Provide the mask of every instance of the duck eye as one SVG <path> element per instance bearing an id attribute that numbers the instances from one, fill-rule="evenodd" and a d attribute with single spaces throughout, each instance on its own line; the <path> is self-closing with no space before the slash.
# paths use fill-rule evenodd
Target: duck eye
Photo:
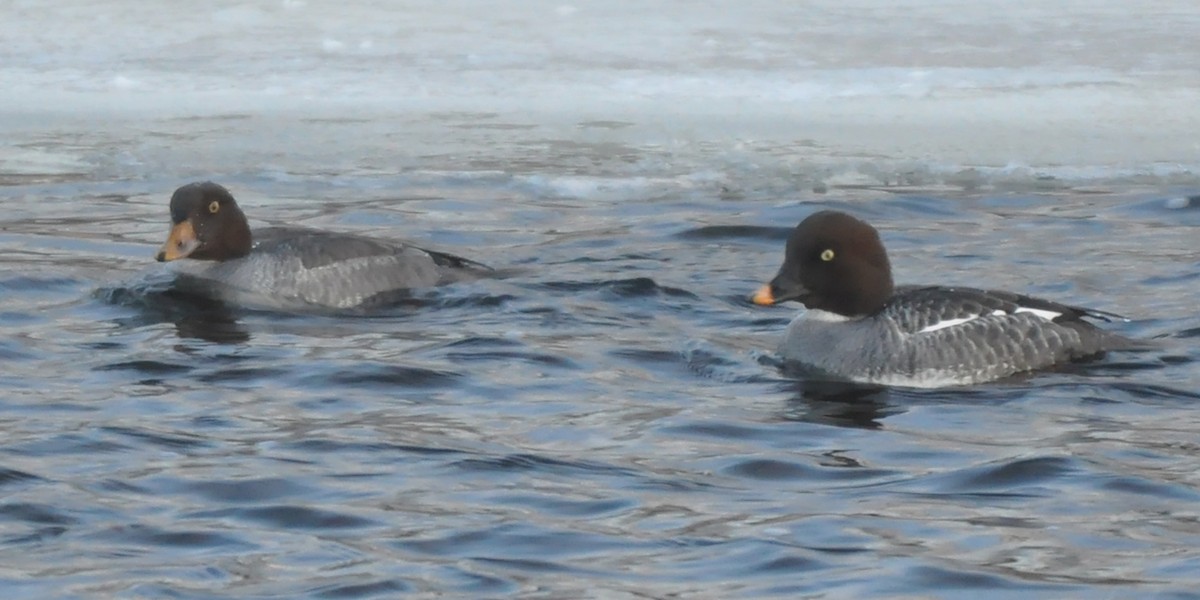
<path id="1" fill-rule="evenodd" d="M 828 262 L 834 260 L 835 254 L 832 249 L 826 249 L 821 252 L 820 257 L 821 261 Z"/>
<path id="2" fill-rule="evenodd" d="M 209 204 L 208 209 L 210 213 L 214 214 L 218 212 L 220 208 L 219 202 L 214 200 Z"/>

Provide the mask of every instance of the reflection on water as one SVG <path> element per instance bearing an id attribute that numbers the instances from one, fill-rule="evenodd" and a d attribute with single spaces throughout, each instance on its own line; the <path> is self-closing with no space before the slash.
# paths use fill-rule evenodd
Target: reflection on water
<path id="1" fill-rule="evenodd" d="M 834 381 L 797 379 L 782 386 L 790 393 L 785 414 L 786 418 L 833 426 L 873 429 L 881 427 L 881 420 L 887 417 L 904 411 L 902 404 L 891 399 L 889 389 L 885 387 Z"/>
<path id="2" fill-rule="evenodd" d="M 236 314 L 239 308 L 231 306 L 191 288 L 182 280 L 167 279 L 152 283 L 146 283 L 128 287 L 99 288 L 96 295 L 104 301 L 133 309 L 137 314 L 131 317 L 120 317 L 115 321 L 123 327 L 135 328 L 160 323 L 173 323 L 179 338 L 201 340 L 221 344 L 235 344 L 247 342 L 250 338 L 250 332 L 238 322 Z"/>

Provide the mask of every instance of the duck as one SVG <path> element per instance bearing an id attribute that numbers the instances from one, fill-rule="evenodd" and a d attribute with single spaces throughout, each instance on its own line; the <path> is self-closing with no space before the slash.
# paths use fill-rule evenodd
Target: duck
<path id="1" fill-rule="evenodd" d="M 289 226 L 251 229 L 243 212 L 227 188 L 211 181 L 188 183 L 175 190 L 170 201 L 171 228 L 166 240 L 155 256 L 158 262 L 180 261 L 179 273 L 191 283 L 198 283 L 222 300 L 271 307 L 307 307 L 343 309 L 379 305 L 413 290 L 489 276 L 494 271 L 482 263 L 443 252 L 429 250 L 405 242 L 377 239 L 360 235 Z"/>
<path id="2" fill-rule="evenodd" d="M 777 351 L 784 361 L 837 379 L 869 384 L 928 388 L 989 382 L 1021 373 L 1048 369 L 1068 363 L 1098 358 L 1109 351 L 1141 349 L 1146 344 L 1104 329 L 1087 320 L 1128 320 L 1115 313 L 1069 305 L 1012 292 L 940 285 L 894 285 L 889 257 L 875 227 L 842 211 L 821 210 L 800 221 L 787 240 L 784 260 L 776 275 L 750 297 L 754 304 L 767 306 L 795 300 L 807 308 L 789 323 Z"/>

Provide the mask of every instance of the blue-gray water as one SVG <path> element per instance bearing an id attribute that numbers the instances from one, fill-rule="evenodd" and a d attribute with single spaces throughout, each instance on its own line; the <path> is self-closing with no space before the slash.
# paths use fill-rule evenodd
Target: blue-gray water
<path id="1" fill-rule="evenodd" d="M 1198 415 L 1195 208 L 1174 209 L 1154 194 L 900 194 L 859 201 L 796 190 L 780 203 L 773 192 L 703 186 L 650 197 L 575 200 L 537 196 L 501 177 L 413 188 L 405 177 L 354 180 L 333 175 L 302 187 L 242 177 L 229 182 L 257 218 L 420 239 L 512 269 L 509 277 L 431 291 L 410 305 L 371 315 L 285 315 L 226 308 L 174 295 L 152 253 L 165 231 L 167 188 L 131 196 L 102 183 L 56 182 L 8 186 L 0 249 L 3 294 L 0 402 L 0 573 L 6 598 L 717 597 L 955 597 L 1193 597 L 1200 578 Z M 880 226 L 902 281 L 940 281 L 1021 290 L 1129 314 L 1133 322 L 1109 325 L 1130 335 L 1163 338 L 1162 351 L 1112 357 L 1095 365 L 964 389 L 913 391 L 815 385 L 780 374 L 770 351 L 795 308 L 754 308 L 745 296 L 775 272 L 788 229 L 815 207 L 850 209 Z"/>
<path id="2" fill-rule="evenodd" d="M 6 599 L 412 598 L 1200 598 L 1200 369 L 1197 365 L 1200 201 L 1200 80 L 1194 67 L 1200 9 L 1193 0 L 1056 4 L 953 0 L 697 3 L 690 0 L 510 3 L 381 1 L 173 2 L 0 1 L 0 460 L 0 596 Z M 1157 350 L 971 388 L 922 391 L 819 385 L 779 372 L 772 351 L 796 307 L 756 308 L 746 297 L 777 270 L 788 230 L 815 209 L 847 209 L 881 228 L 900 282 L 986 285 L 1126 314 L 1133 320 L 1105 326 L 1162 344 Z M 297 224 L 411 240 L 494 264 L 506 277 L 423 292 L 407 304 L 374 314 L 277 314 L 216 305 L 172 292 L 170 274 L 151 258 L 166 234 L 170 192 L 198 178 L 227 184 L 256 224 Z"/>

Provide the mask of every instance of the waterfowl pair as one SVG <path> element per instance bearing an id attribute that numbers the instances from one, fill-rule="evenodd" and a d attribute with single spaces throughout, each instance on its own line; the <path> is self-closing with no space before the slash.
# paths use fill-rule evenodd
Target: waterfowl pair
<path id="1" fill-rule="evenodd" d="M 820 211 L 801 221 L 788 239 L 784 262 L 775 278 L 755 294 L 753 301 L 762 306 L 795 299 L 809 309 L 789 324 L 779 349 L 783 358 L 847 380 L 891 385 L 930 386 L 976 383 L 1101 355 L 1106 351 L 1143 347 L 1140 343 L 1096 327 L 1084 318 L 1108 319 L 1117 315 L 1009 292 L 934 285 L 894 286 L 889 259 L 877 231 L 865 222 L 838 211 Z M 353 308 L 387 295 L 485 276 L 492 269 L 468 259 L 407 244 L 356 235 L 290 227 L 271 227 L 252 231 L 230 192 L 216 183 L 206 182 L 187 184 L 175 191 L 170 204 L 172 229 L 156 260 L 194 259 L 186 274 L 215 285 L 224 297 L 335 308 Z"/>

